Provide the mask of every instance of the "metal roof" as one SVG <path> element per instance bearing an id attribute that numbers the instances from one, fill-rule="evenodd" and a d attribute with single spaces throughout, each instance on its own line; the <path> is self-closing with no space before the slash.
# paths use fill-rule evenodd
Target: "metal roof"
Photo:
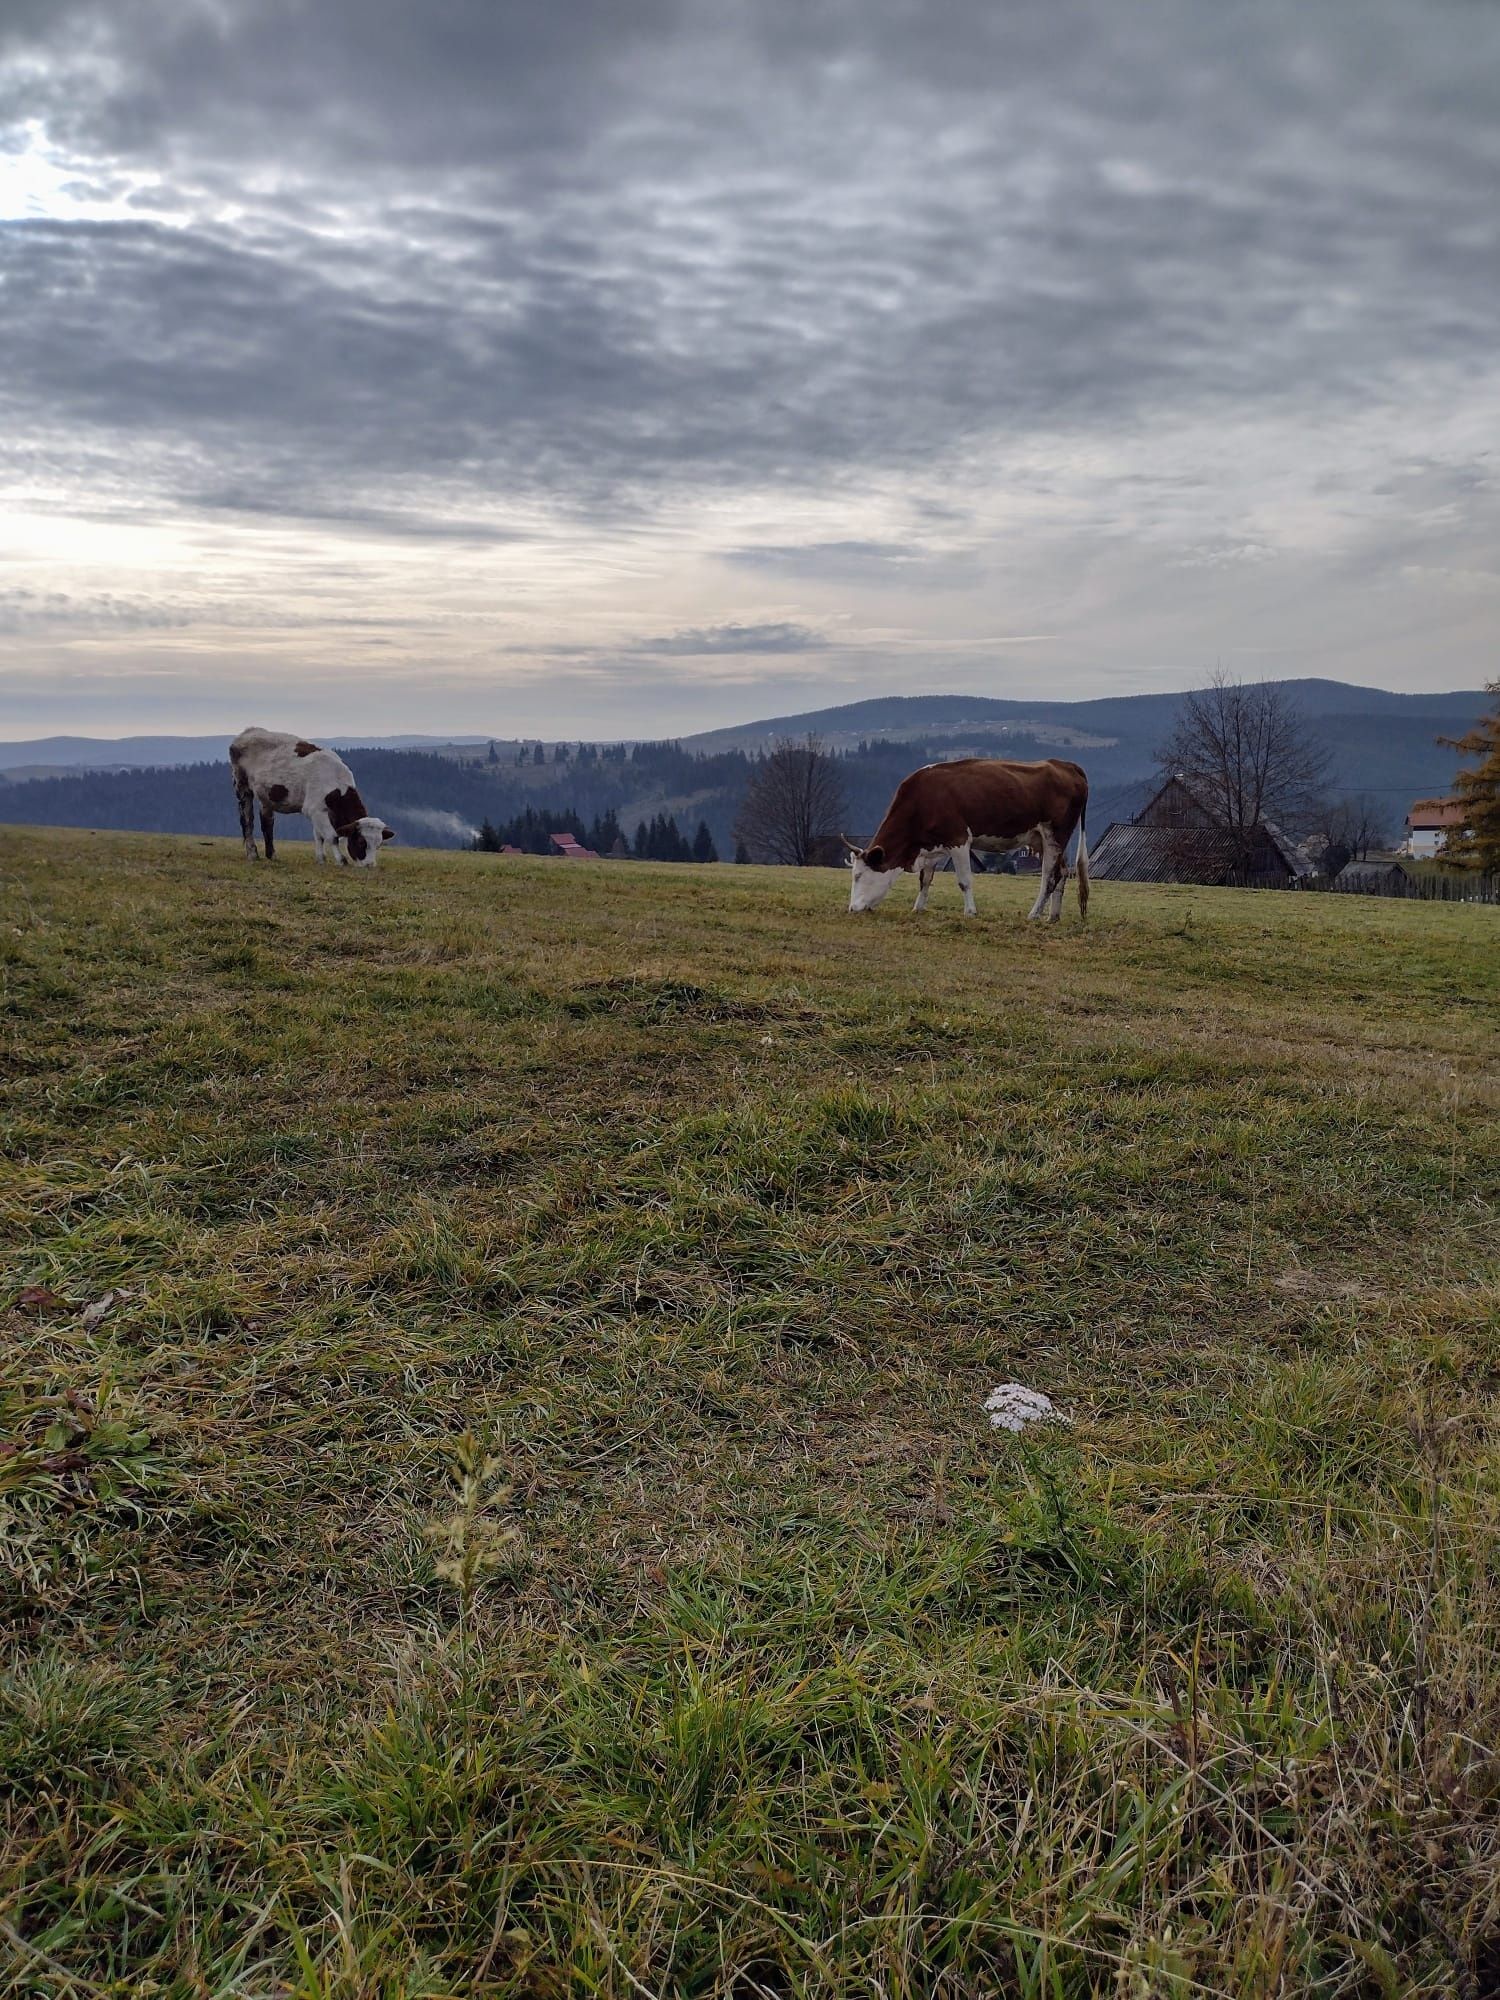
<path id="1" fill-rule="evenodd" d="M 1380 860 L 1364 859 L 1348 861 L 1333 879 L 1333 887 L 1347 890 L 1387 883 L 1397 879 L 1404 885 L 1409 879 L 1407 872 L 1395 860 Z"/>
<path id="2" fill-rule="evenodd" d="M 1226 829 L 1210 827 L 1166 826 L 1115 823 L 1109 826 L 1088 859 L 1090 876 L 1104 880 L 1213 885 L 1244 877 L 1246 872 L 1240 840 Z M 1287 865 L 1279 847 L 1272 841 L 1262 853 Z M 1277 876 L 1279 871 L 1273 866 L 1249 869 L 1251 876 Z"/>

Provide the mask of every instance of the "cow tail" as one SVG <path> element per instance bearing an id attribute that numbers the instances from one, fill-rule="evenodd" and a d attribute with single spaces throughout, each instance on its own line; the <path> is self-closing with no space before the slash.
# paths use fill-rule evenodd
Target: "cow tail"
<path id="1" fill-rule="evenodd" d="M 1080 814 L 1077 848 L 1075 857 L 1078 901 L 1081 918 L 1086 918 L 1089 894 L 1088 854 L 1085 829 L 1086 817 L 1086 802 Z"/>

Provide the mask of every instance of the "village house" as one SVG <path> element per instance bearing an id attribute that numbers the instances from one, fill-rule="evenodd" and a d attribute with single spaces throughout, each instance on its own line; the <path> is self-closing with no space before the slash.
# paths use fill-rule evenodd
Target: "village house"
<path id="1" fill-rule="evenodd" d="M 1405 818 L 1406 835 L 1401 852 L 1415 858 L 1433 858 L 1441 852 L 1451 831 L 1464 823 L 1464 808 L 1458 801 L 1447 799 L 1428 799 L 1414 802 Z"/>

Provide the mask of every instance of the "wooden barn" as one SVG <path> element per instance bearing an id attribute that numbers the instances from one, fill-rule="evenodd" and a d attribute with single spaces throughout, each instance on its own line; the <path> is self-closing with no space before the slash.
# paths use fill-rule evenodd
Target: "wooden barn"
<path id="1" fill-rule="evenodd" d="M 1385 858 L 1349 860 L 1332 880 L 1330 887 L 1339 893 L 1391 896 L 1402 896 L 1410 893 L 1410 878 L 1398 862 Z"/>
<path id="2" fill-rule="evenodd" d="M 1297 887 L 1314 871 L 1305 855 L 1269 821 L 1242 832 L 1226 827 L 1180 773 L 1161 785 L 1132 821 L 1111 824 L 1089 856 L 1089 870 L 1094 879 L 1156 883 L 1187 883 L 1208 886 Z"/>

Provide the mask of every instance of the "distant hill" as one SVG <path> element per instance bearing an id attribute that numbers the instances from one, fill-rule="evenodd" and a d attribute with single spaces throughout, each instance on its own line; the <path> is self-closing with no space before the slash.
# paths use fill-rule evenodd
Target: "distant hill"
<path id="1" fill-rule="evenodd" d="M 105 769 L 158 768 L 224 760 L 231 733 L 210 736 L 136 736 L 114 739 L 75 736 L 57 736 L 27 741 L 0 742 L 0 773 L 19 777 L 74 769 Z M 368 737 L 356 736 L 340 739 L 350 744 L 400 748 L 460 749 L 475 744 L 482 749 L 487 739 L 455 739 L 421 736 Z"/>
<path id="2" fill-rule="evenodd" d="M 472 738 L 343 739 L 367 801 L 412 845 L 465 845 L 481 819 L 506 820 L 530 806 L 542 812 L 577 811 L 586 821 L 612 809 L 630 834 L 640 820 L 670 813 L 688 837 L 703 818 L 723 855 L 733 853 L 733 825 L 751 761 L 775 738 L 815 734 L 842 757 L 851 834 L 871 832 L 897 782 L 914 764 L 967 754 L 1074 758 L 1090 772 L 1090 831 L 1132 814 L 1154 780 L 1154 751 L 1169 733 L 1184 698 L 1179 693 L 1120 696 L 1077 702 L 1037 702 L 942 694 L 879 698 L 702 733 L 680 743 L 588 744 L 549 745 L 542 763 L 513 739 Z M 238 826 L 224 757 L 225 737 L 70 738 L 0 745 L 0 820 L 195 833 L 234 833 Z M 1490 703 L 1481 690 L 1407 696 L 1319 679 L 1285 683 L 1330 753 L 1334 792 L 1367 795 L 1379 804 L 1393 833 L 1413 798 L 1447 791 L 1456 758 L 1435 739 L 1464 732 Z M 299 837 L 305 823 L 288 819 L 284 837 Z"/>
<path id="3" fill-rule="evenodd" d="M 877 737 L 933 737 L 943 734 L 1022 734 L 1041 741 L 1060 731 L 1110 742 L 1159 742 L 1170 729 L 1185 697 L 1180 693 L 1149 693 L 1055 702 L 958 695 L 887 696 L 705 732 L 682 740 L 686 749 L 756 748 L 773 737 L 816 733 L 830 746 Z M 1409 695 L 1312 678 L 1280 682 L 1309 718 L 1379 717 L 1407 727 L 1431 715 L 1462 727 L 1488 705 L 1483 689 Z"/>

